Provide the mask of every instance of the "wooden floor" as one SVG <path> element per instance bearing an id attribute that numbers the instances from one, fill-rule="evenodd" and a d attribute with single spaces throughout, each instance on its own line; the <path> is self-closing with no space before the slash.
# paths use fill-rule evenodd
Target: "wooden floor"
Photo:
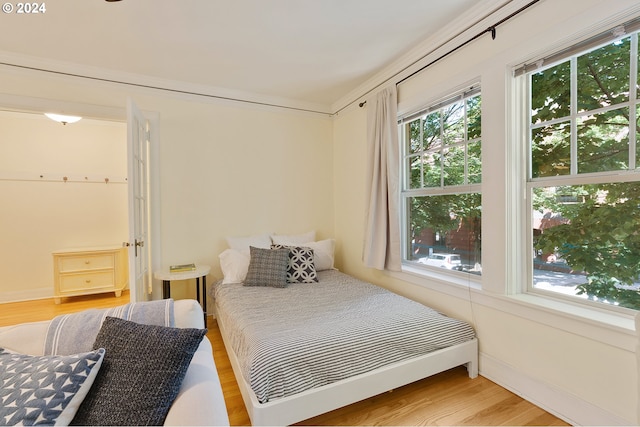
<path id="1" fill-rule="evenodd" d="M 465 368 L 456 368 L 434 376 L 305 421 L 298 425 L 341 425 L 348 426 L 371 425 L 415 426 L 420 425 L 463 425 L 486 426 L 513 425 L 564 426 L 568 424 L 481 376 L 473 380 L 469 379 Z M 0 304 L 0 326 L 50 319 L 59 314 L 66 314 L 90 308 L 105 308 L 124 304 L 130 301 L 127 293 L 118 299 L 111 294 L 105 294 L 64 299 L 62 304 L 56 305 L 52 299 L 25 302 Z M 215 319 L 209 318 L 207 336 L 212 343 L 215 362 L 217 367 L 230 420 L 232 426 L 251 425 Z"/>

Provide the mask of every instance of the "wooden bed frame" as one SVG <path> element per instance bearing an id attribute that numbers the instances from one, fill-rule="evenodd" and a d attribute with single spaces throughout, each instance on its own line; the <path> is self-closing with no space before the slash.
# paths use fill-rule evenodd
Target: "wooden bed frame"
<path id="1" fill-rule="evenodd" d="M 264 425 L 290 425 L 413 382 L 461 365 L 466 365 L 470 379 L 478 376 L 478 343 L 475 339 L 412 359 L 387 365 L 378 369 L 293 395 L 264 403 L 259 403 L 254 393 L 242 374 L 237 357 L 227 337 L 225 326 L 219 316 L 217 321 L 239 387 L 248 413 L 253 426 Z"/>

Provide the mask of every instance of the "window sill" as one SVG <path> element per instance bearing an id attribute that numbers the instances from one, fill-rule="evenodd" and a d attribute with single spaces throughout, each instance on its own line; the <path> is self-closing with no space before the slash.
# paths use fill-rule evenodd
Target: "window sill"
<path id="1" fill-rule="evenodd" d="M 402 272 L 388 272 L 390 276 L 434 291 L 466 300 L 541 324 L 575 334 L 628 351 L 635 352 L 638 341 L 635 329 L 635 320 L 633 315 L 615 312 L 572 303 L 537 294 L 527 293 L 511 295 L 502 295 L 483 291 L 480 280 L 444 271 L 436 272 L 405 264 Z"/>
<path id="2" fill-rule="evenodd" d="M 402 264 L 402 272 L 387 272 L 393 277 L 435 291 L 460 298 L 469 299 L 469 290 L 482 291 L 481 285 L 480 276 L 460 274 L 445 269 L 423 268 L 409 264 Z"/>
<path id="3" fill-rule="evenodd" d="M 526 319 L 603 343 L 635 353 L 638 340 L 635 329 L 635 320 L 633 316 L 572 303 L 530 293 L 510 295 L 492 295 L 482 294 L 478 295 L 477 302 Z"/>

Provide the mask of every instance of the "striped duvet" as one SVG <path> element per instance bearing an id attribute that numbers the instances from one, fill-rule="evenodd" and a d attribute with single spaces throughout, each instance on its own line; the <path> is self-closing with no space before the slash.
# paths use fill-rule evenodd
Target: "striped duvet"
<path id="1" fill-rule="evenodd" d="M 217 283 L 213 291 L 218 310 L 217 315 L 225 327 L 227 337 L 237 357 L 246 382 L 250 385 L 260 403 L 264 403 L 370 371 L 388 364 L 413 358 L 443 348 L 461 343 L 476 337 L 473 328 L 464 322 L 444 316 L 428 307 L 334 270 L 318 271 L 319 282 L 291 284 L 286 288 L 256 287 Z"/>

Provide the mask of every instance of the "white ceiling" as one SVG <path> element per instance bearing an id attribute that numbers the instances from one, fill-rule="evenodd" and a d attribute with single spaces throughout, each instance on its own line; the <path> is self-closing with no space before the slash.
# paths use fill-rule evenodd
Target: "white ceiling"
<path id="1" fill-rule="evenodd" d="M 46 12 L 35 15 L 2 14 L 0 25 L 0 62 L 162 87 L 204 89 L 214 94 L 245 99 L 278 99 L 284 103 L 316 105 L 327 110 L 339 100 L 426 40 L 436 38 L 439 32 L 456 33 L 466 28 L 453 29 L 475 22 L 508 0 L 484 0 L 125 0 L 118 2 L 99 0 L 54 0 L 46 3 Z"/>

